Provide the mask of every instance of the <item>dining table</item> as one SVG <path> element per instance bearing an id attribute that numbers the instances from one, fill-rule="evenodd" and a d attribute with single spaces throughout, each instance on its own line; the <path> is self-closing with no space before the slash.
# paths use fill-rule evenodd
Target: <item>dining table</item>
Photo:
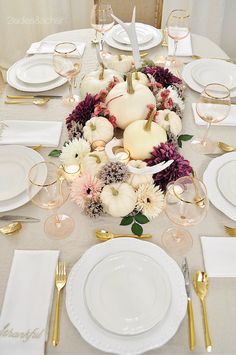
<path id="1" fill-rule="evenodd" d="M 13 257 L 15 250 L 60 250 L 60 260 L 65 261 L 69 273 L 71 268 L 90 247 L 101 242 L 95 237 L 95 230 L 102 229 L 110 230 L 116 233 L 130 233 L 129 226 L 119 226 L 120 219 L 108 216 L 100 217 L 91 221 L 86 215 L 82 214 L 74 202 L 69 200 L 59 209 L 74 218 L 75 224 L 74 230 L 68 238 L 61 240 L 51 240 L 44 233 L 44 222 L 50 211 L 38 208 L 30 202 L 10 212 L 12 214 L 31 216 L 40 219 L 40 223 L 25 223 L 19 232 L 11 236 L 0 235 L 0 310 L 3 301 Z M 212 354 L 235 354 L 236 314 L 236 278 L 209 278 L 209 294 L 206 298 L 210 333 L 212 340 Z M 21 120 L 58 121 L 63 122 L 63 130 L 58 150 L 62 147 L 67 137 L 67 132 L 65 120 L 73 108 L 64 106 L 61 99 L 52 99 L 45 106 L 25 105 L 6 105 L 4 101 L 7 95 L 24 94 L 6 84 L 4 91 L 0 100 L 0 118 L 5 121 L 13 119 Z M 206 218 L 199 224 L 189 228 L 193 238 L 193 246 L 186 256 L 188 260 L 191 281 L 196 270 L 204 270 L 204 262 L 200 240 L 200 236 L 210 236 L 230 238 L 224 231 L 224 225 L 236 226 L 236 224 L 220 211 L 210 204 Z M 61 306 L 60 342 L 55 348 L 51 343 L 54 308 L 54 304 L 51 315 L 50 329 L 45 351 L 45 355 L 98 355 L 104 353 L 89 345 L 81 336 L 68 317 L 65 304 L 66 291 L 64 289 Z M 78 41 L 85 42 L 86 46 L 82 61 L 82 68 L 75 91 L 79 91 L 79 82 L 84 74 L 96 69 L 98 65 L 95 46 L 91 42 L 95 33 L 93 29 L 82 29 L 52 34 L 43 40 L 68 41 Z M 186 315 L 174 336 L 162 347 L 148 352 L 148 354 L 189 354 L 188 335 L 188 320 Z M 203 135 L 205 127 L 195 125 L 192 110 L 192 103 L 197 101 L 200 94 L 191 90 L 186 84 L 185 97 L 185 104 L 182 133 L 192 135 L 199 133 Z M 196 34 L 191 34 L 193 53 L 205 58 L 227 58 L 226 53 L 216 44 L 207 38 Z M 180 152 L 190 163 L 200 180 L 212 157 L 207 155 L 202 155 L 192 150 L 189 142 L 184 142 Z M 199 300 L 191 284 L 192 296 L 196 335 L 196 347 L 193 354 L 205 354 L 204 336 L 201 307 Z M 161 238 L 163 232 L 172 224 L 163 211 L 159 216 L 144 226 L 144 232 L 152 234 L 150 242 L 162 247 Z M 216 141 L 223 141 L 235 146 L 236 127 L 221 126 L 212 126 L 210 134 L 211 138 Z M 147 51 L 149 58 L 155 61 L 161 56 L 167 56 L 167 48 L 159 45 Z M 39 152 L 45 160 L 59 164 L 59 158 L 49 157 L 51 148 L 42 147 Z M 66 84 L 47 93 L 55 95 L 62 95 L 67 92 L 68 88 Z M 179 57 L 184 64 L 194 59 L 190 57 Z M 112 53 L 123 53 L 118 50 L 107 46 L 106 48 Z M 183 257 L 172 255 L 180 266 Z M 17 302 L 17 292 L 14 300 Z M 5 225 L 2 220 L 0 226 Z"/>

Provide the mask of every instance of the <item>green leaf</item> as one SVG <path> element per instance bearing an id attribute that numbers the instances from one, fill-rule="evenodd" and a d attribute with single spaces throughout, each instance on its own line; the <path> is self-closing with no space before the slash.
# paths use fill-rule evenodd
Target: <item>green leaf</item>
<path id="1" fill-rule="evenodd" d="M 137 223 L 133 223 L 132 228 L 131 226 L 131 231 L 132 229 L 133 234 L 138 236 L 142 235 L 143 231 L 143 227 L 139 224 Z"/>
<path id="2" fill-rule="evenodd" d="M 187 141 L 191 139 L 193 136 L 194 135 L 184 134 L 182 135 L 180 135 L 177 140 L 178 141 L 178 145 L 181 149 L 182 147 L 182 143 L 183 141 Z"/>
<path id="3" fill-rule="evenodd" d="M 137 222 L 141 224 L 145 224 L 149 222 L 149 220 L 146 216 L 141 213 L 139 213 L 134 217 Z"/>
<path id="4" fill-rule="evenodd" d="M 127 217 L 123 217 L 121 221 L 120 225 L 127 226 L 125 225 L 130 225 L 133 221 L 133 217 L 131 216 L 125 216 Z"/>
<path id="5" fill-rule="evenodd" d="M 52 150 L 48 155 L 48 156 L 53 157 L 59 157 L 62 152 L 63 151 L 59 150 L 55 149 L 56 150 Z"/>

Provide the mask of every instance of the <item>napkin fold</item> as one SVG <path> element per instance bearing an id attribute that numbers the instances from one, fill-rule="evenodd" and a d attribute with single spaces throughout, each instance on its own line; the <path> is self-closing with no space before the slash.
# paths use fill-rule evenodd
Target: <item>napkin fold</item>
<path id="1" fill-rule="evenodd" d="M 213 125 L 220 126 L 236 126 L 236 106 L 232 105 L 230 109 L 230 112 L 228 116 L 222 121 L 217 123 L 213 123 Z M 207 122 L 203 121 L 197 113 L 196 108 L 196 103 L 194 103 L 193 102 L 192 107 L 195 123 L 198 125 L 207 125 Z"/>
<path id="2" fill-rule="evenodd" d="M 30 146 L 41 145 L 45 147 L 57 147 L 59 144 L 62 128 L 62 122 L 56 121 L 35 121 L 13 120 L 9 120 L 7 121 L 2 121 L 3 125 L 2 133 L 1 131 L 0 136 L 0 145 L 9 144 L 14 144 L 25 145 Z"/>
<path id="3" fill-rule="evenodd" d="M 178 41 L 176 56 L 191 56 L 193 55 L 192 48 L 191 36 L 189 33 L 185 38 Z M 173 55 L 174 51 L 174 40 L 168 36 L 168 55 Z"/>
<path id="4" fill-rule="evenodd" d="M 202 236 L 201 241 L 203 254 L 205 267 L 207 273 L 209 277 L 236 277 L 236 239 L 228 237 L 208 237 Z"/>
<path id="5" fill-rule="evenodd" d="M 49 250 L 42 251 L 30 250 L 16 250 L 14 255 L 5 295 L 0 318 L 0 354 L 5 355 L 43 355 L 45 344 L 48 334 L 48 322 L 52 304 L 54 285 L 55 270 L 59 254 L 59 251 Z"/>
<path id="6" fill-rule="evenodd" d="M 32 43 L 30 47 L 26 52 L 26 54 L 30 55 L 33 54 L 50 54 L 54 52 L 54 50 L 55 46 L 59 43 L 61 43 L 61 41 L 39 41 L 41 42 L 36 42 Z M 81 56 L 83 55 L 85 48 L 86 44 L 83 42 L 71 42 L 74 43 L 77 47 L 77 49 Z"/>

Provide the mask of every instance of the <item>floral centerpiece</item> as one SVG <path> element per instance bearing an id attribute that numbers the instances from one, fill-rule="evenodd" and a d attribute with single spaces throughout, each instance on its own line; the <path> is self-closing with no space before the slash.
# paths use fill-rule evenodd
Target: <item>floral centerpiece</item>
<path id="1" fill-rule="evenodd" d="M 142 225 L 148 222 L 160 214 L 164 206 L 164 194 L 168 183 L 191 173 L 192 169 L 189 163 L 178 151 L 182 141 L 191 137 L 187 135 L 180 136 L 184 106 L 184 86 L 182 80 L 176 77 L 167 69 L 152 64 L 144 65 L 139 71 L 127 73 L 125 82 L 118 73 L 118 75 L 113 74 L 109 82 L 99 83 L 100 90 L 95 95 L 91 80 L 86 88 L 86 75 L 82 82 L 83 91 L 87 93 L 85 97 L 66 119 L 69 140 L 65 143 L 60 155 L 61 164 L 79 164 L 82 174 L 71 183 L 71 198 L 82 210 L 85 214 L 92 218 L 98 217 L 105 213 L 115 217 L 122 217 L 121 225 L 131 225 L 132 232 L 137 235 L 141 235 L 143 231 Z M 122 138 L 124 152 L 129 152 L 129 159 L 124 162 L 114 155 L 112 160 L 105 147 L 117 136 Z M 151 167 L 155 167 L 172 159 L 172 164 L 164 170 L 159 169 L 156 173 L 150 173 Z M 97 80 L 102 80 L 106 69 L 102 68 L 93 74 Z M 103 144 L 97 145 L 97 141 Z"/>

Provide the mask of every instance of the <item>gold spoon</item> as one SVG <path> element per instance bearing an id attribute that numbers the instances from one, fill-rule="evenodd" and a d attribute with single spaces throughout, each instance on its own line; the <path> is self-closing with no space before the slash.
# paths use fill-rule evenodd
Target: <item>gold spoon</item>
<path id="1" fill-rule="evenodd" d="M 216 57 L 214 58 L 206 58 L 208 59 L 216 59 L 225 61 L 233 63 L 233 60 L 229 58 L 222 58 Z M 190 57 L 194 60 L 201 59 L 205 59 L 205 57 L 204 57 L 197 55 L 193 55 Z"/>
<path id="2" fill-rule="evenodd" d="M 236 151 L 236 147 L 235 146 L 231 146 L 223 142 L 218 142 L 218 144 L 219 148 L 225 152 L 231 152 Z"/>
<path id="3" fill-rule="evenodd" d="M 131 234 L 115 234 L 109 231 L 103 230 L 97 230 L 96 233 L 96 237 L 104 241 L 115 238 L 124 237 L 140 238 L 143 239 L 150 238 L 153 236 L 150 234 L 144 234 L 139 236 Z"/>
<path id="4" fill-rule="evenodd" d="M 19 222 L 15 222 L 11 223 L 0 228 L 0 233 L 2 233 L 4 235 L 11 235 L 16 232 L 18 231 L 22 228 L 22 224 Z"/>
<path id="5" fill-rule="evenodd" d="M 208 323 L 206 307 L 205 298 L 207 294 L 208 290 L 208 277 L 206 273 L 204 272 L 198 271 L 194 274 L 193 281 L 193 285 L 196 293 L 200 299 L 202 307 L 203 316 L 204 330 L 205 341 L 205 345 L 207 352 L 211 352 L 212 348 L 211 338 L 210 337 Z"/>
<path id="6" fill-rule="evenodd" d="M 5 104 L 33 104 L 38 106 L 42 106 L 46 104 L 47 104 L 47 102 L 51 99 L 47 98 L 37 98 L 39 99 L 34 99 L 31 101 L 26 101 L 10 100 L 12 101 L 7 100 L 6 99 Z"/>

